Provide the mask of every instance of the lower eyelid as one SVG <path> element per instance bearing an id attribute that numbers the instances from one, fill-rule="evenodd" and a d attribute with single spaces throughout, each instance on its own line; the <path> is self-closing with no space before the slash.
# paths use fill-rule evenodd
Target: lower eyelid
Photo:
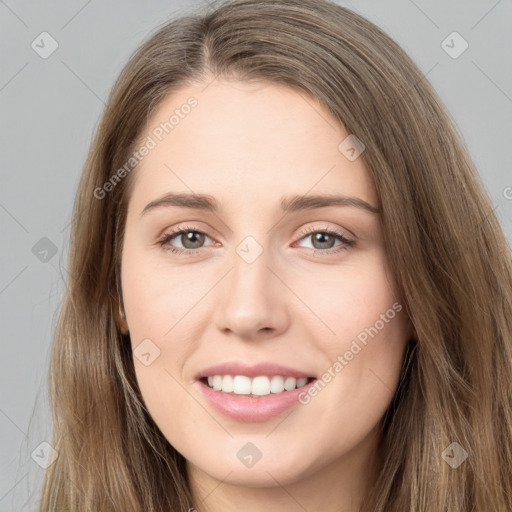
<path id="1" fill-rule="evenodd" d="M 197 229 L 191 229 L 190 226 L 187 230 L 183 228 L 171 233 L 165 234 L 158 242 L 162 249 L 168 252 L 183 256 L 193 256 L 205 249 L 218 244 L 208 234 L 201 230 Z M 344 234 L 324 229 L 320 229 L 302 234 L 294 244 L 294 246 L 300 242 L 317 233 L 326 233 L 338 240 L 341 243 L 331 248 L 325 249 L 317 249 L 308 247 L 304 247 L 319 257 L 323 257 L 334 256 L 347 250 L 355 245 L 355 241 L 347 238 Z M 202 234 L 207 238 L 213 241 L 213 243 L 205 246 L 194 249 L 180 248 L 169 244 L 171 240 L 186 232 L 192 232 Z"/>
<path id="2" fill-rule="evenodd" d="M 169 244 L 171 240 L 173 240 L 177 238 L 184 233 L 192 232 L 197 233 L 204 235 L 208 239 L 215 243 L 208 245 L 212 247 L 216 243 L 209 235 L 202 231 L 197 229 L 181 229 L 181 230 L 170 233 L 165 234 L 160 238 L 159 243 L 163 245 Z M 189 252 L 201 250 L 203 247 L 195 249 L 191 249 L 181 248 L 177 247 L 176 249 Z"/>

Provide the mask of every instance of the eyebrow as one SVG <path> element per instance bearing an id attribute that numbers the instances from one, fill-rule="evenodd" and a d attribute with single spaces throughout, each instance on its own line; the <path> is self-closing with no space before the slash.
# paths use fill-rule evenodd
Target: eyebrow
<path id="1" fill-rule="evenodd" d="M 299 211 L 315 209 L 333 206 L 344 207 L 355 207 L 374 214 L 380 213 L 380 210 L 362 199 L 354 197 L 335 195 L 311 195 L 303 196 L 296 195 L 282 198 L 281 203 L 281 208 L 284 213 L 290 213 Z M 174 206 L 184 208 L 201 210 L 216 213 L 220 211 L 220 206 L 217 200 L 213 196 L 204 194 L 172 193 L 168 193 L 157 199 L 152 201 L 145 206 L 140 215 L 142 216 L 150 211 L 158 208 Z"/>

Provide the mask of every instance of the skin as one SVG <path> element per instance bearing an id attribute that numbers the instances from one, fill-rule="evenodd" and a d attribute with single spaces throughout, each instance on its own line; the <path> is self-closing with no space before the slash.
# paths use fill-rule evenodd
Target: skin
<path id="1" fill-rule="evenodd" d="M 379 424 L 397 387 L 407 339 L 412 335 L 402 308 L 307 405 L 300 404 L 265 422 L 238 422 L 212 409 L 194 379 L 197 371 L 230 359 L 252 363 L 269 361 L 297 368 L 320 378 L 350 347 L 353 340 L 400 300 L 387 262 L 379 216 L 352 206 L 333 206 L 283 215 L 279 207 L 283 195 L 340 194 L 361 198 L 377 208 L 378 198 L 362 157 L 350 162 L 337 148 L 348 134 L 317 100 L 281 85 L 215 80 L 205 90 L 205 84 L 186 86 L 168 97 L 149 120 L 141 141 L 193 95 L 199 103 L 134 169 L 134 187 L 130 197 L 122 258 L 122 292 L 126 317 L 121 329 L 130 334 L 133 349 L 148 338 L 161 352 L 148 366 L 133 358 L 138 382 L 148 410 L 169 442 L 187 459 L 187 469 L 197 511 L 356 511 L 378 471 Z M 222 210 L 214 213 L 173 206 L 154 209 L 141 216 L 145 206 L 166 192 L 213 194 Z M 199 246 L 198 254 L 191 256 L 170 253 L 157 243 L 166 234 L 187 224 L 206 234 L 203 244 L 187 244 L 187 238 L 178 235 L 166 244 L 185 250 Z M 320 233 L 325 227 L 337 229 L 356 244 L 334 253 L 343 245 L 337 238 L 329 245 L 316 243 L 313 235 L 300 235 L 303 228 L 315 228 Z M 247 263 L 235 249 L 250 234 L 264 251 L 253 263 Z M 235 455 L 249 441 L 262 453 L 262 458 L 249 469 Z"/>

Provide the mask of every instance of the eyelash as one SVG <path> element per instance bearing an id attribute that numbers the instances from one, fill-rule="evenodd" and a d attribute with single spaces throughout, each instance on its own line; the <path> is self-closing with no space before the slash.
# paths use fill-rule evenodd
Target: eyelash
<path id="1" fill-rule="evenodd" d="M 331 228 L 326 227 L 324 228 L 308 228 L 302 231 L 300 234 L 299 240 L 301 240 L 309 235 L 316 233 L 328 234 L 333 236 L 340 240 L 344 244 L 334 249 L 321 250 L 319 249 L 312 249 L 319 257 L 327 256 L 344 251 L 351 247 L 355 246 L 355 241 L 348 239 L 343 233 Z M 182 249 L 166 245 L 178 235 L 188 232 L 192 232 L 207 235 L 207 234 L 197 228 L 197 226 L 183 226 L 170 233 L 166 233 L 157 243 L 166 251 L 176 254 L 183 254 L 186 256 L 194 256 L 203 249 Z"/>

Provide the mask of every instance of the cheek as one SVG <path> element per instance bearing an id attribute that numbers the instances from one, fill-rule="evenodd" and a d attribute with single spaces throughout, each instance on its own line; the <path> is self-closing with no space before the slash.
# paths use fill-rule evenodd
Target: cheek
<path id="1" fill-rule="evenodd" d="M 165 258 L 155 250 L 151 249 L 151 254 L 140 249 L 127 237 L 123 258 L 122 269 L 122 282 L 123 298 L 131 335 L 136 338 L 145 337 L 154 337 L 158 339 L 170 339 L 174 328 L 198 302 L 205 293 L 206 284 L 197 278 L 197 270 L 193 269 L 193 265 L 188 268 L 166 265 Z M 186 321 L 191 321 L 189 316 Z"/>
<path id="2" fill-rule="evenodd" d="M 310 398 L 316 402 L 314 415 L 325 414 L 320 403 L 338 403 L 344 406 L 338 412 L 341 421 L 349 417 L 358 418 L 370 425 L 380 417 L 394 394 L 400 374 L 405 346 L 408 338 L 408 326 L 403 307 L 395 293 L 395 284 L 387 272 L 381 256 L 376 254 L 374 260 L 366 260 L 364 266 L 342 269 L 330 280 L 314 286 L 310 283 L 309 305 L 316 315 L 316 327 L 320 325 L 322 334 L 310 335 L 317 349 L 323 355 L 324 365 L 318 396 L 324 396 L 317 401 L 315 397 L 304 397 L 305 403 Z M 318 322 L 319 317 L 323 323 Z"/>
<path id="3" fill-rule="evenodd" d="M 163 258 L 151 258 L 136 247 L 130 245 L 131 239 L 127 237 L 122 263 L 122 283 L 123 297 L 134 358 L 135 371 L 141 392 L 149 411 L 159 424 L 174 426 L 176 418 L 168 417 L 171 411 L 185 406 L 190 397 L 183 389 L 184 380 L 183 369 L 187 361 L 197 348 L 196 337 L 189 331 L 195 329 L 203 304 L 200 300 L 208 291 L 208 280 L 197 280 L 197 270 L 188 267 L 184 270 L 166 265 Z"/>
<path id="4" fill-rule="evenodd" d="M 348 349 L 352 340 L 358 339 L 363 342 L 370 336 L 368 331 L 375 332 L 374 326 L 379 331 L 386 331 L 383 337 L 390 337 L 391 333 L 397 329 L 401 330 L 404 319 L 397 314 L 403 308 L 395 292 L 395 284 L 387 271 L 384 258 L 379 251 L 370 253 L 353 264 L 336 268 L 320 279 L 313 275 L 305 276 L 299 281 L 295 290 L 313 315 L 309 313 L 302 318 L 312 318 L 308 321 L 312 339 L 316 340 L 323 352 L 334 357 L 340 352 Z"/>

